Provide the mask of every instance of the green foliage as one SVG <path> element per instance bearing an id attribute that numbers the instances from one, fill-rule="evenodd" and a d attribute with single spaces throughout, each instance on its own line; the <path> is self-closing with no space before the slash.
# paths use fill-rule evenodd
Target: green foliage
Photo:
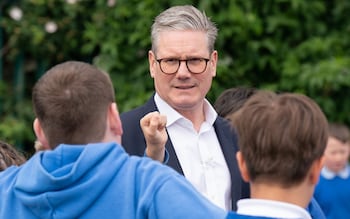
<path id="1" fill-rule="evenodd" d="M 2 16 L 0 23 L 4 36 L 1 57 L 5 63 L 3 80 L 7 83 L 6 93 L 11 95 L 0 94 L 0 101 L 6 101 L 1 115 L 0 138 L 22 138 L 26 142 L 30 142 L 34 139 L 31 127 L 33 116 L 30 110 L 30 89 L 36 80 L 48 67 L 65 60 L 75 59 L 90 62 L 110 73 L 114 83 L 120 111 L 126 111 L 144 103 L 153 92 L 153 82 L 148 73 L 148 51 L 150 47 L 150 28 L 155 16 L 168 7 L 181 4 L 192 4 L 205 12 L 217 25 L 220 32 L 215 46 L 219 53 L 219 60 L 216 77 L 208 97 L 211 102 L 225 89 L 236 86 L 252 86 L 264 89 L 304 93 L 317 101 L 330 120 L 344 122 L 350 125 L 350 99 L 346 97 L 350 92 L 350 20 L 347 15 L 350 10 L 350 2 L 346 0 L 325 1 L 321 0 L 306 1 L 302 0 L 233 0 L 199 0 L 195 1 L 183 0 L 142 0 L 81 0 L 69 5 L 66 0 L 27 0 L 25 1 L 5 1 L 1 4 Z M 24 99 L 18 99 L 14 88 L 16 84 L 14 74 L 17 58 L 24 55 L 25 90 L 22 94 Z M 9 16 L 9 12 L 15 5 L 23 11 L 23 17 L 18 22 Z M 44 29 L 49 20 L 57 24 L 57 31 L 50 33 Z"/>
<path id="2" fill-rule="evenodd" d="M 0 101 L 1 105 L 0 112 L 0 121 L 1 119 L 0 128 L 0 139 L 18 147 L 31 153 L 34 137 L 32 130 L 32 122 L 34 118 L 31 106 L 28 100 L 25 100 L 20 102 L 16 102 L 14 98 L 8 98 L 13 95 L 11 89 L 3 83 L 0 83 Z"/>

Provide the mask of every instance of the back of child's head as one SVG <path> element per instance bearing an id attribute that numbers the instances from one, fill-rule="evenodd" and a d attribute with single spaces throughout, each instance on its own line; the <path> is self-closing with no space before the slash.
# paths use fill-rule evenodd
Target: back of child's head
<path id="1" fill-rule="evenodd" d="M 5 142 L 1 141 L 0 142 L 0 171 L 2 171 L 6 169 L 8 167 L 14 165 L 19 165 L 23 164 L 26 160 L 24 156 L 19 152 L 11 145 Z"/>
<path id="2" fill-rule="evenodd" d="M 106 120 L 108 109 L 111 103 L 115 102 L 115 97 L 113 85 L 109 75 L 94 66 L 87 63 L 76 61 L 68 61 L 52 67 L 37 81 L 33 89 L 32 96 L 33 107 L 35 115 L 40 122 L 43 129 L 49 145 L 52 149 L 63 143 L 68 144 L 85 144 L 93 142 L 99 142 L 105 134 Z"/>
<path id="3" fill-rule="evenodd" d="M 259 91 L 251 97 L 238 112 L 233 122 L 238 134 L 240 150 L 246 162 L 251 181 L 254 182 L 273 182 L 288 187 L 301 183 L 305 178 L 309 171 L 314 161 L 322 157 L 328 139 L 327 120 L 319 106 L 311 99 L 305 95 L 288 93 L 280 94 L 264 91 Z"/>
<path id="4" fill-rule="evenodd" d="M 256 88 L 252 87 L 234 87 L 223 91 L 216 100 L 214 104 L 214 107 L 217 112 L 219 116 L 226 118 L 230 120 L 233 113 L 234 113 L 239 110 L 248 99 L 258 91 Z"/>

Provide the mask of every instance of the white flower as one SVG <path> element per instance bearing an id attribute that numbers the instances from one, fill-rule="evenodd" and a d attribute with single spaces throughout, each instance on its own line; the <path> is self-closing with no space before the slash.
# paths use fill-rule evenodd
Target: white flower
<path id="1" fill-rule="evenodd" d="M 45 30 L 49 33 L 53 33 L 57 31 L 58 27 L 56 23 L 52 21 L 48 21 L 45 25 Z"/>
<path id="2" fill-rule="evenodd" d="M 80 0 L 67 0 L 65 1 L 69 4 L 74 4 L 78 2 Z"/>
<path id="3" fill-rule="evenodd" d="M 17 21 L 21 20 L 21 19 L 23 15 L 23 13 L 21 9 L 17 7 L 12 7 L 9 12 L 10 17 L 15 20 Z"/>
<path id="4" fill-rule="evenodd" d="M 116 2 L 116 0 L 108 0 L 107 4 L 109 8 L 110 7 L 111 7 L 115 6 Z"/>

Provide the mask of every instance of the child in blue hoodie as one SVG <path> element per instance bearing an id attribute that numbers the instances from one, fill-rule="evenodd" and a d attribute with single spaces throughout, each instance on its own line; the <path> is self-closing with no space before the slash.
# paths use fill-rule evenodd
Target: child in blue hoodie
<path id="1" fill-rule="evenodd" d="M 109 76 L 89 64 L 73 61 L 69 61 L 52 68 L 39 79 L 33 89 L 32 98 L 34 111 L 36 116 L 33 125 L 36 136 L 44 148 L 48 150 L 38 152 L 24 164 L 19 167 L 15 166 L 10 167 L 0 173 L 0 218 L 30 219 L 35 218 L 121 218 L 125 219 L 146 218 L 224 218 L 227 212 L 214 205 L 196 191 L 186 179 L 170 168 L 148 158 L 129 156 L 120 144 L 122 127 L 115 101 L 114 90 Z M 159 145 L 164 145 L 165 141 L 157 141 L 167 139 L 164 127 L 166 120 L 156 112 L 145 117 L 141 124 L 146 132 L 147 144 L 151 144 L 150 149 L 163 150 Z"/>

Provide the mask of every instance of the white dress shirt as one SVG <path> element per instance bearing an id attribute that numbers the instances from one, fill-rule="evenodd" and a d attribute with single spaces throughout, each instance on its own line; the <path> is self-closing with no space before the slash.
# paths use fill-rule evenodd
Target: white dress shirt
<path id="1" fill-rule="evenodd" d="M 198 133 L 194 128 L 192 122 L 184 117 L 170 106 L 156 94 L 154 98 L 155 102 L 160 113 L 167 116 L 167 123 L 166 127 L 171 141 L 174 147 L 178 159 L 185 177 L 189 180 L 198 191 L 218 206 L 226 210 L 231 210 L 231 186 L 230 173 L 214 129 L 213 125 L 217 117 L 217 113 L 216 112 L 207 100 L 205 100 L 204 109 L 206 119 L 202 124 Z"/>
<path id="2" fill-rule="evenodd" d="M 237 213 L 240 214 L 245 215 L 265 217 L 269 217 L 285 219 L 312 219 L 309 213 L 303 208 L 299 206 L 292 204 L 284 202 L 270 200 L 260 199 L 242 199 L 237 202 Z"/>

